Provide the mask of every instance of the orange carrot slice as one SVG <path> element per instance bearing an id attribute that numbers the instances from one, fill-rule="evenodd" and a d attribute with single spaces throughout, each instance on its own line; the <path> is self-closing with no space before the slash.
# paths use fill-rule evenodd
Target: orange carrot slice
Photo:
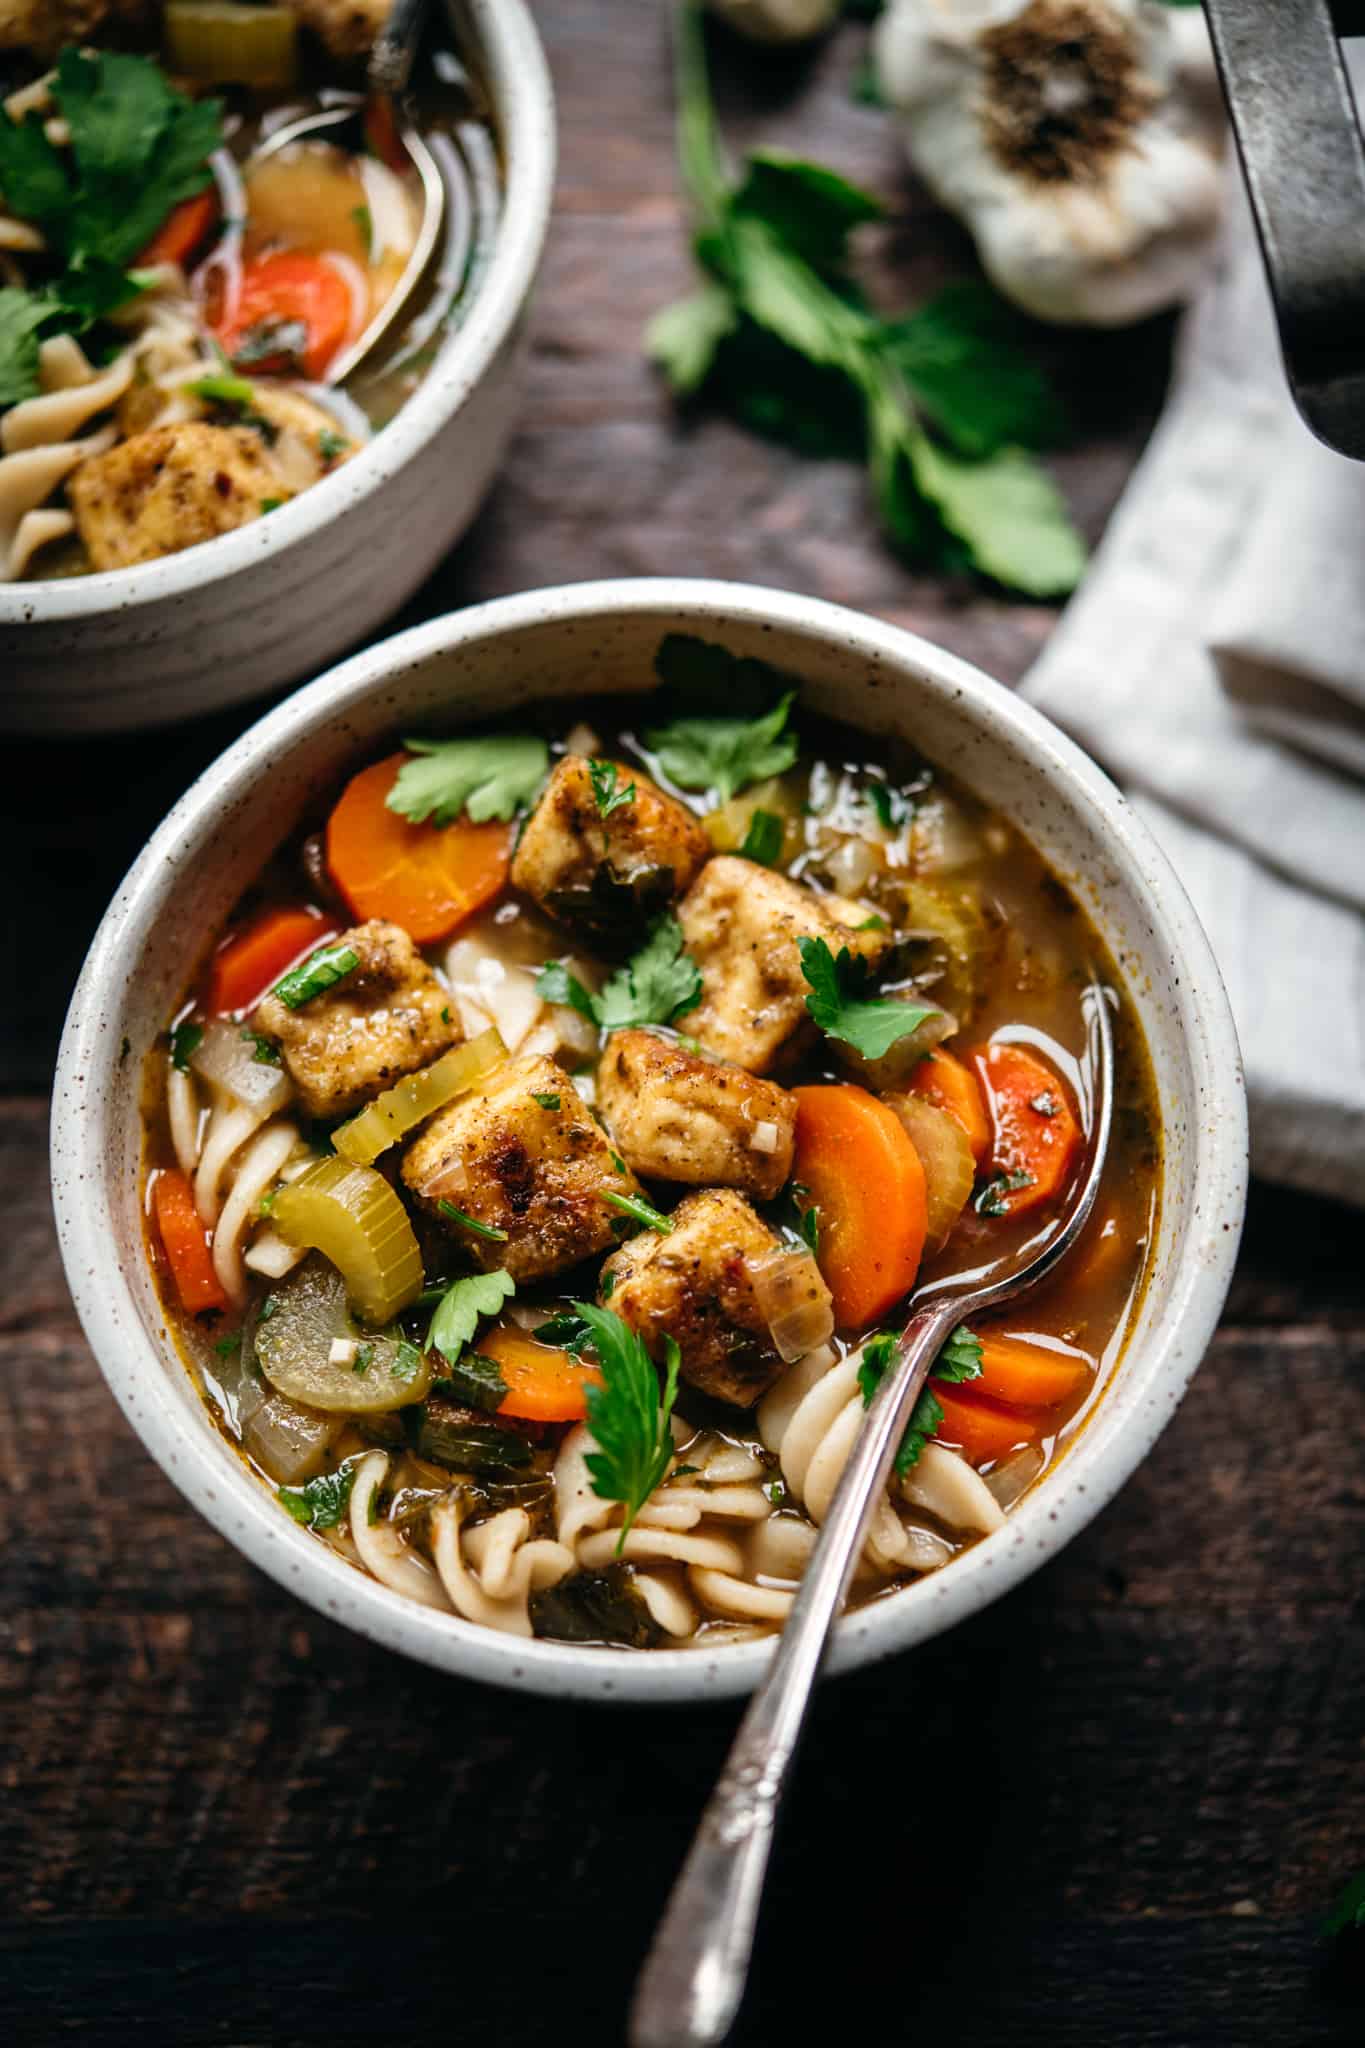
<path id="1" fill-rule="evenodd" d="M 959 1448 L 973 1465 L 993 1462 L 1020 1445 L 1036 1441 L 1042 1432 L 1034 1419 L 958 1387 L 932 1381 L 931 1390 L 943 1409 L 944 1419 L 937 1432 L 937 1440 Z"/>
<path id="2" fill-rule="evenodd" d="M 312 907 L 293 906 L 269 910 L 228 939 L 212 959 L 206 1005 L 213 1014 L 230 1015 L 248 1011 L 285 972 L 337 930 L 336 922 Z"/>
<path id="3" fill-rule="evenodd" d="M 501 1415 L 542 1422 L 571 1422 L 586 1417 L 586 1387 L 603 1383 L 597 1369 L 581 1363 L 563 1349 L 543 1344 L 515 1326 L 503 1325 L 489 1332 L 480 1342 L 479 1351 L 497 1363 L 509 1390 L 496 1411 Z"/>
<path id="4" fill-rule="evenodd" d="M 1091 1377 L 1091 1368 L 1086 1361 L 1058 1353 L 1020 1338 L 978 1331 L 982 1347 L 982 1371 L 980 1377 L 970 1383 L 973 1390 L 1014 1406 L 1047 1409 L 1069 1402 L 1085 1388 Z"/>
<path id="5" fill-rule="evenodd" d="M 1053 1201 L 1065 1187 L 1081 1149 L 1081 1132 L 1069 1092 L 1053 1070 L 1031 1052 L 1016 1044 L 992 1042 L 967 1055 L 986 1099 L 992 1130 L 989 1170 L 1003 1180 L 990 1214 L 1015 1215 Z"/>
<path id="6" fill-rule="evenodd" d="M 400 751 L 353 777 L 332 813 L 326 829 L 326 858 L 333 880 L 358 919 L 383 918 L 398 924 L 420 945 L 440 941 L 497 894 L 507 881 L 514 827 L 497 822 L 473 823 L 464 817 L 447 826 L 413 823 L 387 808 L 386 799 L 407 756 Z"/>
<path id="7" fill-rule="evenodd" d="M 152 1209 L 180 1303 L 189 1315 L 228 1308 L 228 1298 L 213 1268 L 207 1232 L 199 1216 L 187 1176 L 175 1168 L 158 1171 L 152 1187 Z"/>
<path id="8" fill-rule="evenodd" d="M 265 333 L 271 326 L 300 326 L 306 337 L 302 345 L 276 357 L 254 355 L 250 367 L 253 372 L 285 371 L 297 366 L 308 378 L 319 379 L 346 339 L 352 320 L 352 294 L 342 274 L 324 255 L 300 250 L 277 250 L 244 263 L 232 313 L 216 324 L 217 338 L 229 356 L 235 358 L 254 329 Z"/>
<path id="9" fill-rule="evenodd" d="M 921 1261 L 926 1231 L 925 1174 L 914 1146 L 892 1108 L 853 1083 L 798 1087 L 794 1092 L 798 1107 L 792 1179 L 809 1189 L 809 1200 L 819 1211 L 819 1266 L 830 1287 L 837 1324 L 860 1329 L 885 1313 L 910 1290 Z"/>
<path id="10" fill-rule="evenodd" d="M 976 1163 L 980 1166 L 990 1147 L 990 1129 L 980 1091 L 974 1076 L 962 1062 L 941 1048 L 935 1048 L 915 1068 L 906 1089 L 954 1116 L 967 1134 Z"/>
<path id="11" fill-rule="evenodd" d="M 216 190 L 209 188 L 178 203 L 138 256 L 137 267 L 149 267 L 159 263 L 172 262 L 185 266 L 206 239 L 218 218 L 218 202 Z"/>

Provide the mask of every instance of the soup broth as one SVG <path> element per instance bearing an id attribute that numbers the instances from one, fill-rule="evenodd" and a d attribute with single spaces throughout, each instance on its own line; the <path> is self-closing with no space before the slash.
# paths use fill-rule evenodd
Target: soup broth
<path id="1" fill-rule="evenodd" d="M 454 742 L 415 740 L 361 768 L 281 845 L 201 961 L 147 1073 L 147 1240 L 171 1324 L 220 1430 L 315 1537 L 408 1597 L 517 1634 L 652 1647 L 737 1639 L 779 1628 L 908 1298 L 919 1281 L 987 1264 L 1053 1224 L 1085 1162 L 1086 1034 L 1081 993 L 1098 973 L 1113 1003 L 1117 1118 L 1097 1209 L 1079 1248 L 1049 1287 L 945 1347 L 870 1530 L 852 1600 L 886 1598 L 992 1531 L 1063 1455 L 1119 1363 L 1143 1286 L 1160 1197 L 1159 1117 L 1138 1018 L 1085 912 L 1014 826 L 916 754 L 789 708 L 790 682 L 696 642 L 678 642 L 720 689 L 551 707 Z"/>

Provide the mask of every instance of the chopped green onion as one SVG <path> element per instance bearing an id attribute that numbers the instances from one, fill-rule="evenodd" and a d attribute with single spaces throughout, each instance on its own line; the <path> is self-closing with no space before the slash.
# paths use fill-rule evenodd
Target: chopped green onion
<path id="1" fill-rule="evenodd" d="M 344 944 L 334 943 L 321 948 L 300 966 L 284 976 L 271 991 L 288 1009 L 295 1010 L 339 983 L 359 967 L 359 957 L 352 948 Z"/>
<path id="2" fill-rule="evenodd" d="M 627 1216 L 662 1235 L 670 1234 L 673 1227 L 670 1218 L 642 1199 L 608 1190 L 603 1198 L 623 1212 Z"/>
<path id="3" fill-rule="evenodd" d="M 439 1210 L 446 1217 L 483 1238 L 495 1241 L 506 1241 L 509 1235 L 506 1230 L 485 1224 L 442 1198 L 438 1203 Z"/>

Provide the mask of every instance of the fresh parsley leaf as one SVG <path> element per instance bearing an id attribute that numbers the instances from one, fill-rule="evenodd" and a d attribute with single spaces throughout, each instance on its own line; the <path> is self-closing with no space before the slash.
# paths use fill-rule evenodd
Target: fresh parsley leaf
<path id="1" fill-rule="evenodd" d="M 470 1275 L 457 1280 L 447 1289 L 432 1318 L 425 1348 L 438 1350 L 449 1362 L 457 1360 L 464 1346 L 469 1342 L 480 1319 L 497 1314 L 505 1301 L 515 1293 L 515 1283 L 504 1268 L 492 1272 Z"/>
<path id="2" fill-rule="evenodd" d="M 15 286 L 0 288 L 0 408 L 12 405 L 39 394 L 39 330 L 53 312 L 52 301 L 44 295 Z M 5 122 L 0 114 L 0 125 L 12 125 Z"/>
<path id="3" fill-rule="evenodd" d="M 868 967 L 843 947 L 836 960 L 825 940 L 806 937 L 798 940 L 803 972 L 811 992 L 806 999 L 807 1012 L 826 1035 L 847 1043 L 866 1059 L 879 1059 L 900 1039 L 915 1031 L 933 1011 L 933 1006 L 921 1006 L 895 998 L 868 998 L 865 993 L 868 983 Z"/>
<path id="4" fill-rule="evenodd" d="M 1349 1879 L 1323 1924 L 1323 1933 L 1328 1937 L 1334 1937 L 1353 1929 L 1365 1929 L 1365 1869 Z"/>
<path id="5" fill-rule="evenodd" d="M 616 762 L 593 759 L 589 763 L 589 776 L 598 813 L 605 820 L 620 806 L 634 801 L 637 793 L 634 781 L 623 789 L 618 789 L 619 771 Z"/>
<path id="6" fill-rule="evenodd" d="M 480 1237 L 491 1241 L 507 1241 L 508 1234 L 506 1230 L 484 1223 L 442 1198 L 437 1204 L 441 1214 Z"/>
<path id="7" fill-rule="evenodd" d="M 771 866 L 781 857 L 785 833 L 784 822 L 779 815 L 762 808 L 756 808 L 751 814 L 744 838 L 739 850 L 741 856 L 766 866 Z"/>
<path id="8" fill-rule="evenodd" d="M 373 1361 L 374 1351 L 373 1345 L 369 1343 L 362 1343 L 358 1347 L 351 1369 L 354 1375 L 363 1376 L 367 1374 Z"/>
<path id="9" fill-rule="evenodd" d="M 349 438 L 338 431 L 325 427 L 318 433 L 318 448 L 321 459 L 325 462 L 331 462 L 347 451 L 351 445 Z"/>
<path id="10" fill-rule="evenodd" d="M 893 1462 L 897 1475 L 903 1477 L 918 1462 L 924 1443 L 936 1434 L 944 1419 L 942 1406 L 932 1392 L 932 1381 L 959 1382 L 977 1377 L 981 1371 L 981 1342 L 963 1325 L 948 1338 L 915 1405 Z M 898 1340 L 892 1333 L 880 1333 L 865 1342 L 857 1376 L 864 1404 L 868 1406 L 894 1355 Z"/>
<path id="11" fill-rule="evenodd" d="M 254 402 L 255 388 L 251 381 L 230 371 L 220 371 L 208 374 L 184 385 L 185 392 L 209 402 L 239 409 Z"/>
<path id="12" fill-rule="evenodd" d="M 355 1476 L 355 1466 L 347 1464 L 330 1473 L 319 1474 L 300 1488 L 280 1486 L 276 1497 L 295 1520 L 314 1531 L 324 1531 L 339 1525 L 346 1515 Z"/>
<path id="13" fill-rule="evenodd" d="M 676 1396 L 680 1356 L 675 1340 L 664 1336 L 665 1383 L 661 1394 L 657 1373 L 641 1336 L 612 1311 L 587 1302 L 575 1302 L 574 1311 L 589 1328 L 603 1383 L 585 1388 L 588 1428 L 596 1447 L 585 1459 L 594 1492 L 601 1498 L 622 1503 L 625 1513 L 617 1552 L 618 1556 L 636 1515 L 662 1481 L 674 1453 L 669 1421 Z"/>
<path id="14" fill-rule="evenodd" d="M 1085 545 L 1070 520 L 1058 490 L 1044 470 L 1021 448 L 1006 448 L 983 460 L 965 461 L 921 435 L 908 452 L 918 490 L 933 507 L 947 531 L 963 543 L 976 570 L 1007 587 L 1032 596 L 1053 598 L 1067 595 L 1078 583 L 1087 559 Z"/>
<path id="15" fill-rule="evenodd" d="M 872 780 L 867 786 L 866 793 L 880 825 L 886 830 L 897 831 L 908 819 L 911 813 L 911 806 L 902 792 L 887 784 Z"/>
<path id="16" fill-rule="evenodd" d="M 818 270 L 840 266 L 846 261 L 849 234 L 857 227 L 884 218 L 886 209 L 881 201 L 826 167 L 769 149 L 753 151 L 748 157 L 744 175 L 730 201 L 733 214 L 762 220 L 781 240 L 783 244 Z"/>
<path id="17" fill-rule="evenodd" d="M 416 1379 L 421 1367 L 422 1353 L 415 1345 L 402 1338 L 397 1344 L 394 1359 L 390 1369 L 390 1377 L 402 1383 L 410 1383 Z"/>
<path id="18" fill-rule="evenodd" d="M 784 773 L 796 759 L 798 747 L 796 736 L 785 729 L 794 694 L 788 691 L 766 715 L 752 720 L 729 717 L 682 717 L 645 735 L 645 742 L 661 770 L 678 788 L 713 791 L 722 804 L 753 783 Z"/>
<path id="19" fill-rule="evenodd" d="M 172 1065 L 180 1071 L 185 1071 L 204 1038 L 204 1027 L 196 1022 L 187 1021 L 175 1026 L 170 1038 L 170 1054 Z"/>
<path id="20" fill-rule="evenodd" d="M 345 979 L 359 967 L 359 957 L 347 944 L 333 943 L 319 949 L 298 967 L 286 974 L 270 991 L 290 1010 L 296 1010 Z"/>
<path id="21" fill-rule="evenodd" d="M 241 1341 L 241 1334 L 240 1330 L 222 1337 L 214 1344 L 215 1354 L 223 1359 L 231 1356 L 240 1349 Z"/>
<path id="22" fill-rule="evenodd" d="M 532 1100 L 541 1108 L 550 1112 L 557 1112 L 561 1110 L 562 1098 L 558 1093 L 532 1093 Z"/>
<path id="23" fill-rule="evenodd" d="M 603 1031 L 672 1023 L 698 1006 L 702 995 L 702 978 L 699 968 L 684 948 L 682 927 L 671 913 L 657 919 L 643 947 L 628 962 L 609 977 L 594 1004 L 595 1015 Z"/>
<path id="24" fill-rule="evenodd" d="M 984 282 L 966 280 L 951 284 L 909 316 L 886 327 L 885 344 L 888 360 L 901 370 L 916 399 L 962 455 L 988 456 L 1007 446 L 1046 447 L 1061 438 L 1065 423 L 1055 395 L 1034 360 L 1025 353 L 1022 319 Z"/>
<path id="25" fill-rule="evenodd" d="M 1033 1184 L 1034 1177 L 1025 1170 L 1019 1169 L 1012 1172 L 999 1173 L 986 1182 L 973 1198 L 973 1207 L 980 1216 L 999 1217 L 1010 1213 L 1008 1194 Z"/>
<path id="26" fill-rule="evenodd" d="M 260 499 L 260 510 L 263 515 L 278 509 L 285 502 L 283 498 L 277 496 Z"/>
<path id="27" fill-rule="evenodd" d="M 241 1035 L 243 1042 L 254 1045 L 253 1064 L 280 1065 L 281 1055 L 278 1047 L 271 1039 L 250 1029 L 243 1029 Z"/>
<path id="28" fill-rule="evenodd" d="M 661 1235 L 670 1234 L 673 1227 L 671 1219 L 643 1199 L 612 1191 L 606 1191 L 603 1198 L 627 1216 Z"/>
<path id="29" fill-rule="evenodd" d="M 727 647 L 696 635 L 673 632 L 664 635 L 654 657 L 654 670 L 673 709 L 753 719 L 770 710 L 785 688 L 792 687 L 791 679 L 772 665 L 754 657 L 736 655 Z"/>
<path id="30" fill-rule="evenodd" d="M 715 283 L 707 283 L 696 293 L 664 309 L 650 322 L 645 335 L 646 354 L 663 369 L 674 392 L 684 397 L 697 389 L 712 370 L 720 343 L 735 330 L 738 317 L 731 295 Z"/>
<path id="31" fill-rule="evenodd" d="M 191 99 L 174 89 L 156 62 L 123 53 L 83 51 L 68 47 L 59 58 L 52 93 L 71 130 L 71 155 L 79 177 L 66 222 L 65 255 L 76 268 L 89 256 L 122 266 L 133 260 L 178 203 L 203 189 L 211 181 L 207 158 L 223 142 L 220 101 Z"/>
<path id="32" fill-rule="evenodd" d="M 549 764 L 547 743 L 531 734 L 446 740 L 404 739 L 403 746 L 413 758 L 404 763 L 386 800 L 388 808 L 413 821 L 447 825 L 464 812 L 476 823 L 494 819 L 507 821 L 535 796 Z"/>
<path id="33" fill-rule="evenodd" d="M 571 1007 L 593 1023 L 598 1023 L 598 998 L 561 962 L 551 962 L 539 971 L 536 982 L 536 991 L 543 1001 L 554 1005 Z"/>
<path id="34" fill-rule="evenodd" d="M 532 1335 L 539 1342 L 561 1348 L 577 1358 L 591 1342 L 592 1332 L 582 1318 L 569 1311 L 563 1311 L 553 1316 L 533 1330 Z"/>
<path id="35" fill-rule="evenodd" d="M 440 1381 L 437 1391 L 467 1406 L 496 1413 L 509 1390 L 497 1361 L 482 1354 L 466 1350 L 451 1366 L 448 1376 Z"/>

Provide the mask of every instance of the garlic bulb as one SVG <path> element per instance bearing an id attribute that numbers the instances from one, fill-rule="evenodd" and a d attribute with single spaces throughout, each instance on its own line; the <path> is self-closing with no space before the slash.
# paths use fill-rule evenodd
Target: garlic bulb
<path id="1" fill-rule="evenodd" d="M 1127 323 L 1189 295 L 1206 266 L 1219 206 L 1223 119 L 1207 32 L 1199 10 L 1170 8 L 1156 0 L 894 0 L 876 30 L 876 58 L 882 90 L 898 119 L 910 160 L 940 201 L 965 222 L 992 282 L 1025 310 L 1045 320 L 1106 326 Z"/>
<path id="2" fill-rule="evenodd" d="M 795 42 L 812 37 L 829 27 L 840 13 L 842 0 L 709 0 L 710 11 L 751 40 L 773 43 Z"/>

